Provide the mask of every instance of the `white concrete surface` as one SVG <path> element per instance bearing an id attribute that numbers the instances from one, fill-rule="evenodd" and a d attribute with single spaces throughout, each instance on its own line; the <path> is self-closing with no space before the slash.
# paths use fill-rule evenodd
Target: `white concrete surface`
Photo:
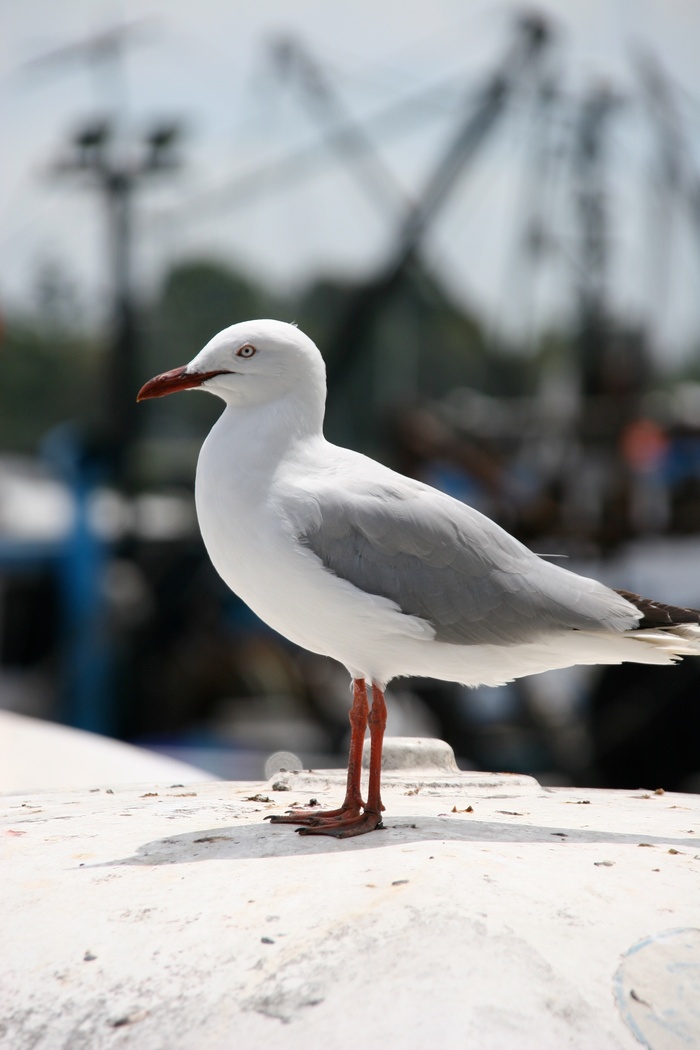
<path id="1" fill-rule="evenodd" d="M 211 774 L 183 762 L 95 734 L 7 711 L 0 710 L 0 795 L 28 791 L 130 784 L 144 780 L 189 783 L 214 780 Z"/>
<path id="2" fill-rule="evenodd" d="M 700 1046 L 700 796 L 542 788 L 529 777 L 417 770 L 387 773 L 385 830 L 347 841 L 297 836 L 291 826 L 272 826 L 261 819 L 294 803 L 338 801 L 344 774 L 279 773 L 267 784 L 216 783 L 169 790 L 150 785 L 9 797 L 1 800 L 3 850 L 0 903 L 0 1041 L 1 1050 L 321 1050 L 427 1050 L 468 1047 L 480 1050 L 627 1050 L 644 1045 L 660 1050 Z"/>

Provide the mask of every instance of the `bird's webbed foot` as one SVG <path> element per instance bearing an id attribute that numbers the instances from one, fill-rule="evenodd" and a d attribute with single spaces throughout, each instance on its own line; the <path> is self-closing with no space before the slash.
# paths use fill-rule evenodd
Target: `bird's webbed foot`
<path id="1" fill-rule="evenodd" d="M 264 818 L 275 824 L 280 823 L 302 825 L 296 829 L 300 835 L 324 835 L 341 838 L 356 836 L 382 827 L 381 811 L 366 809 L 366 803 L 346 802 L 340 807 L 333 810 L 310 810 L 301 808 L 289 811 L 283 815 L 272 815 Z"/>
<path id="2" fill-rule="evenodd" d="M 327 810 L 320 808 L 309 809 L 300 807 L 291 809 L 282 815 L 271 815 L 264 818 L 272 823 L 295 824 L 310 827 L 315 827 L 341 820 L 354 819 L 361 815 L 364 804 L 361 799 L 356 801 L 346 799 L 341 806 L 335 809 Z"/>
<path id="3" fill-rule="evenodd" d="M 366 809 L 364 811 L 351 816 L 332 818 L 327 814 L 325 819 L 321 820 L 318 824 L 308 824 L 296 829 L 299 835 L 324 835 L 339 838 L 348 838 L 363 834 L 374 830 L 383 828 L 381 813 Z"/>

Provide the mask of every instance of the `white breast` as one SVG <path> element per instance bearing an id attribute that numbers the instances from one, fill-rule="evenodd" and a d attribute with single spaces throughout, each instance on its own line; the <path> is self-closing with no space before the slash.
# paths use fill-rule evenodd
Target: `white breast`
<path id="1" fill-rule="evenodd" d="M 318 558 L 298 541 L 295 529 L 284 511 L 295 466 L 288 464 L 285 472 L 278 459 L 247 458 L 240 443 L 232 439 L 231 428 L 236 423 L 223 415 L 203 445 L 198 464 L 195 491 L 197 511 L 202 537 L 214 567 L 226 583 L 265 623 L 298 645 L 341 661 L 352 673 L 378 679 L 386 677 L 386 659 L 394 649 L 417 639 L 428 640 L 433 636 L 432 628 L 415 618 L 405 616 L 388 599 L 366 594 L 326 570 Z M 241 456 L 234 459 L 230 450 L 241 447 Z"/>

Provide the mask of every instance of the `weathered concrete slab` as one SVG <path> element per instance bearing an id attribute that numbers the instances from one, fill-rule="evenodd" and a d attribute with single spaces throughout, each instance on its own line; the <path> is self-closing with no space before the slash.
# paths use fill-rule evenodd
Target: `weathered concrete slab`
<path id="1" fill-rule="evenodd" d="M 633 1029 L 655 1050 L 678 1046 L 672 1027 L 685 1007 L 673 986 L 672 931 L 691 930 L 677 941 L 680 982 L 699 961 L 696 929 L 700 929 L 700 797 L 687 795 L 544 789 L 530 778 L 435 770 L 401 783 L 396 770 L 387 780 L 385 830 L 347 841 L 297 836 L 291 827 L 262 823 L 262 817 L 313 797 L 326 805 L 340 796 L 343 773 L 277 775 L 267 784 L 216 783 L 177 788 L 159 784 L 2 798 L 2 892 L 0 896 L 0 1040 L 1 1050 L 216 1050 L 390 1048 L 477 1047 L 481 1050 L 629 1049 L 641 1046 Z M 633 993 L 648 1001 L 656 986 L 655 965 L 674 1016 L 660 1008 L 650 1037 L 640 1027 Z M 643 995 L 629 966 L 630 951 L 643 940 L 666 938 L 662 959 L 645 958 Z M 686 1003 L 685 1027 L 700 1041 L 696 1018 Z M 287 779 L 290 790 L 271 789 Z"/>

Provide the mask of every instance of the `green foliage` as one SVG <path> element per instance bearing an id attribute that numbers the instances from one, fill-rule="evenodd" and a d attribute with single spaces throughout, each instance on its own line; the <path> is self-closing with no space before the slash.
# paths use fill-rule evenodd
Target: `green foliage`
<path id="1" fill-rule="evenodd" d="M 145 319 L 141 374 L 143 381 L 158 373 L 186 363 L 220 330 L 242 320 L 257 317 L 284 317 L 287 311 L 284 305 L 264 289 L 231 268 L 214 260 L 191 260 L 177 265 L 167 274 L 157 299 Z M 146 437 L 161 439 L 155 444 L 151 443 L 141 467 L 143 477 L 151 481 L 165 476 L 178 482 L 191 483 L 198 447 L 222 407 L 215 399 L 194 393 L 153 402 L 147 407 Z"/>
<path id="2" fill-rule="evenodd" d="M 176 266 L 167 275 L 154 310 L 154 327 L 151 358 L 156 372 L 172 367 L 178 362 L 185 363 L 220 330 L 239 321 L 257 317 L 281 317 L 286 311 L 284 305 L 262 288 L 224 265 L 211 260 L 194 260 Z"/>
<path id="3" fill-rule="evenodd" d="M 572 333 L 550 332 L 530 354 L 492 343 L 474 314 L 460 306 L 419 266 L 371 314 L 353 348 L 349 369 L 331 383 L 327 428 L 330 438 L 381 456 L 389 445 L 392 419 L 405 408 L 441 398 L 456 387 L 468 387 L 496 396 L 528 395 L 537 390 L 541 376 L 576 361 Z M 32 452 L 48 429 L 66 419 L 75 419 L 89 426 L 97 422 L 109 392 L 105 390 L 107 334 L 98 340 L 76 333 L 77 299 L 59 269 L 45 266 L 39 275 L 36 304 L 31 319 L 9 321 L 0 348 L 0 449 Z M 340 320 L 356 300 L 356 285 L 324 276 L 290 304 L 234 270 L 214 260 L 201 259 L 178 264 L 167 275 L 155 302 L 140 315 L 140 361 L 134 387 L 159 372 L 187 363 L 218 330 L 243 319 L 268 316 L 296 322 L 318 342 L 332 374 Z M 148 462 L 143 478 L 191 480 L 197 448 L 220 408 L 216 400 L 194 394 L 157 401 L 142 410 Z"/>
<path id="4" fill-rule="evenodd" d="M 311 287 L 301 300 L 298 319 L 302 328 L 318 341 L 329 367 L 330 383 L 326 430 L 330 439 L 362 450 L 382 458 L 391 442 L 392 422 L 398 410 L 441 397 L 455 386 L 483 386 L 489 368 L 481 328 L 471 315 L 454 304 L 422 268 L 415 268 L 410 277 L 369 305 L 352 285 L 325 280 Z M 337 333 L 342 319 L 350 313 L 362 323 L 355 326 L 354 345 L 348 348 L 339 346 Z M 351 350 L 351 362 L 340 378 L 334 371 L 334 353 Z"/>
<path id="5" fill-rule="evenodd" d="M 94 344 L 87 339 L 61 332 L 52 335 L 42 324 L 9 320 L 0 345 L 0 448 L 7 451 L 34 452 L 43 435 L 54 425 L 67 419 L 75 419 L 88 422 L 97 400 L 101 360 Z"/>

